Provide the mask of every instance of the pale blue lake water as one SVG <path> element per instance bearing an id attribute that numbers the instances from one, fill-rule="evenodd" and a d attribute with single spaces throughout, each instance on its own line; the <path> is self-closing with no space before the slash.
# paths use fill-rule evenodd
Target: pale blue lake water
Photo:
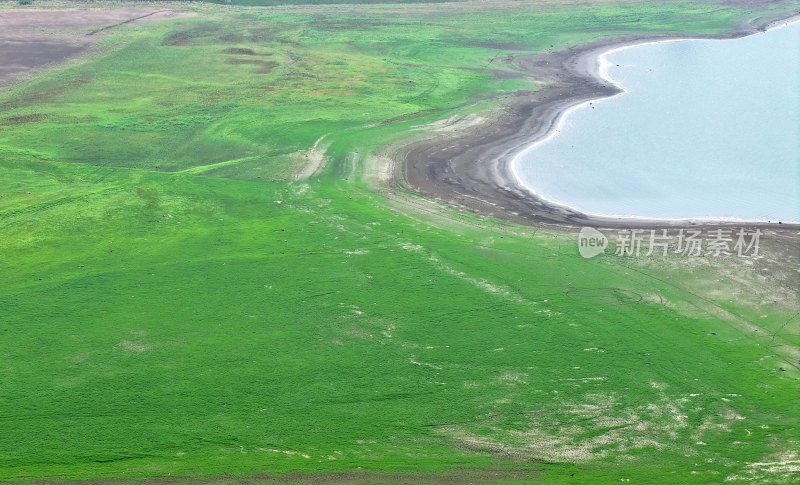
<path id="1" fill-rule="evenodd" d="M 523 152 L 513 165 L 521 181 L 542 197 L 587 213 L 662 218 L 730 218 L 750 220 L 800 221 L 800 21 L 784 27 L 734 40 L 687 40 L 639 45 L 610 52 L 601 57 L 606 75 L 628 92 L 577 107 L 563 115 L 559 129 L 549 138 Z"/>

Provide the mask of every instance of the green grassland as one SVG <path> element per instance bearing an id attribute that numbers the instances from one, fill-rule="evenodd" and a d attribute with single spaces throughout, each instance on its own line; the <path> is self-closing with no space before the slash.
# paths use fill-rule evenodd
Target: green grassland
<path id="1" fill-rule="evenodd" d="M 240 8 L 192 5 L 197 17 L 120 26 L 89 57 L 0 91 L 0 449 L 0 480 L 73 479 L 354 472 L 420 474 L 422 484 L 459 469 L 468 477 L 482 470 L 516 470 L 519 483 L 611 483 L 626 479 L 640 483 L 794 482 L 800 444 L 796 359 L 790 351 L 798 346 L 797 298 L 782 280 L 763 277 L 775 260 L 657 258 L 579 257 L 573 233 L 521 227 L 431 204 L 429 213 L 411 193 L 406 204 L 374 190 L 364 175 L 365 159 L 378 145 L 424 134 L 424 124 L 450 117 L 458 109 L 503 106 L 505 93 L 538 87 L 527 78 L 501 80 L 482 69 L 516 69 L 489 62 L 497 57 L 568 47 L 596 37 L 645 32 L 721 33 L 748 19 L 797 11 L 797 1 L 742 7 L 697 1 L 502 3 Z M 300 175 L 324 151 L 324 167 L 309 179 Z"/>

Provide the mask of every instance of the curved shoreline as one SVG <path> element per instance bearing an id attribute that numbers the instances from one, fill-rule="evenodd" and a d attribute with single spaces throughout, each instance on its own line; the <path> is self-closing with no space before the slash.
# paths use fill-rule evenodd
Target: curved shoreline
<path id="1" fill-rule="evenodd" d="M 638 227 L 723 226 L 740 225 L 800 229 L 800 224 L 782 224 L 771 222 L 695 219 L 670 220 L 639 217 L 615 217 L 589 214 L 543 199 L 519 181 L 514 172 L 513 163 L 516 156 L 550 136 L 566 112 L 584 103 L 622 93 L 622 89 L 601 75 L 599 58 L 610 51 L 646 43 L 694 39 L 733 39 L 765 31 L 771 28 L 797 21 L 800 17 L 794 15 L 787 18 L 756 21 L 729 33 L 709 35 L 652 34 L 602 39 L 554 53 L 537 53 L 516 60 L 517 65 L 523 68 L 531 79 L 544 80 L 541 90 L 515 93 L 517 99 L 486 123 L 459 136 L 422 141 L 405 150 L 404 181 L 413 191 L 494 217 L 530 225 L 583 226 L 621 227 L 634 225 Z"/>
<path id="2" fill-rule="evenodd" d="M 564 121 L 570 114 L 591 104 L 598 98 L 576 104 L 562 111 L 556 122 L 553 130 L 516 153 L 509 163 L 509 171 L 519 185 L 525 187 L 535 196 L 553 205 L 579 211 L 593 218 L 606 218 L 623 219 L 630 222 L 659 220 L 669 223 L 722 224 L 774 224 L 781 220 L 772 218 L 752 219 L 719 216 L 667 217 L 651 217 L 618 213 L 600 213 L 583 210 L 555 199 L 546 197 L 533 187 L 526 184 L 524 179 L 520 174 L 520 158 L 530 151 L 555 137 L 563 128 Z M 613 47 L 598 54 L 595 60 L 597 66 L 593 75 L 618 88 L 619 93 L 600 99 L 608 99 L 629 93 L 626 89 L 609 75 L 608 70 L 612 63 L 608 60 L 609 56 L 621 51 L 642 46 L 684 42 L 703 41 L 708 42 L 729 41 L 737 39 L 722 39 L 694 38 L 688 37 L 662 40 L 646 41 Z M 800 17 L 794 17 L 790 19 L 768 27 L 765 32 L 777 30 L 800 23 Z M 781 225 L 800 225 L 800 219 L 782 220 Z M 748 35 L 738 39 L 752 36 Z"/>

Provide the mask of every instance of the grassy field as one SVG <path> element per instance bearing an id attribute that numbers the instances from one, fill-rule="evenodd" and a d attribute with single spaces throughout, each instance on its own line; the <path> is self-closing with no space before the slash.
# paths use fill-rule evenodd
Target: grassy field
<path id="1" fill-rule="evenodd" d="M 485 69 L 515 69 L 492 59 L 573 45 L 600 36 L 654 32 L 723 33 L 745 20 L 799 9 L 797 1 L 738 7 L 712 2 L 606 2 L 601 1 L 254 8 L 181 5 L 199 12 L 194 18 L 119 26 L 87 58 L 0 91 L 0 440 L 0 480 L 69 479 L 358 472 L 380 477 L 413 472 L 423 484 L 454 473 L 486 483 L 485 470 L 498 471 L 498 481 L 557 483 L 715 483 L 730 480 L 792 483 L 798 479 L 800 421 L 795 350 L 800 343 L 797 296 L 784 280 L 763 276 L 781 263 L 771 260 L 657 258 L 579 257 L 574 234 L 516 226 L 432 205 L 428 213 L 410 193 L 407 206 L 371 189 L 364 176 L 364 158 L 380 144 L 405 138 L 461 107 L 502 106 L 504 93 L 537 88 L 535 81 L 511 74 L 502 79 Z"/>

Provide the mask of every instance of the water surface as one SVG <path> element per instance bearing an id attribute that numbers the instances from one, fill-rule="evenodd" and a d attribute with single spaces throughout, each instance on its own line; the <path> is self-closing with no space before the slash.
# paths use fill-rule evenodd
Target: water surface
<path id="1" fill-rule="evenodd" d="M 601 72 L 625 90 L 623 94 L 586 103 L 567 112 L 553 135 L 522 153 L 513 164 L 520 180 L 543 198 L 589 213 L 660 218 L 729 218 L 751 220 L 800 221 L 800 21 L 784 27 L 734 40 L 687 40 L 643 44 L 613 51 L 601 56 Z"/>

